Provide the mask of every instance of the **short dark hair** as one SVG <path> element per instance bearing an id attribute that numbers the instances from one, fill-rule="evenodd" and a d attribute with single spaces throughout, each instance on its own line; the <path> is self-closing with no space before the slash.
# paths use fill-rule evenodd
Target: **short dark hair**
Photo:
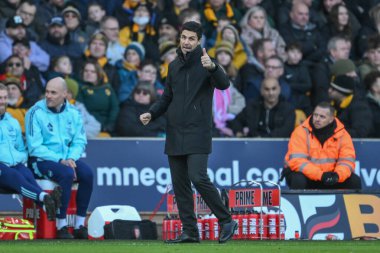
<path id="1" fill-rule="evenodd" d="M 193 32 L 195 32 L 197 35 L 199 41 L 202 37 L 202 35 L 203 33 L 201 24 L 198 23 L 194 21 L 191 21 L 184 23 L 181 29 L 181 35 L 183 31 L 186 30 Z"/>
<path id="2" fill-rule="evenodd" d="M 367 90 L 371 89 L 371 87 L 375 84 L 377 79 L 380 78 L 380 72 L 378 71 L 373 71 L 369 73 L 365 76 L 364 81 L 363 83 Z"/>
<path id="3" fill-rule="evenodd" d="M 279 56 L 275 55 L 271 56 L 265 59 L 265 66 L 269 60 L 277 60 L 280 64 L 282 69 L 283 67 L 284 69 L 284 61 Z"/>
<path id="4" fill-rule="evenodd" d="M 13 47 L 19 44 L 21 44 L 27 48 L 30 49 L 31 47 L 30 48 L 30 43 L 28 39 L 26 38 L 22 38 L 24 39 L 17 39 L 13 41 L 12 46 Z"/>
<path id="5" fill-rule="evenodd" d="M 285 49 L 287 52 L 291 50 L 297 50 L 301 52 L 302 52 L 302 46 L 301 44 L 297 42 L 292 42 L 294 43 L 290 43 L 286 45 Z"/>
<path id="6" fill-rule="evenodd" d="M 272 40 L 268 38 L 262 38 L 264 39 L 259 39 L 254 42 L 252 46 L 252 51 L 255 57 L 256 56 L 257 56 L 258 51 L 260 51 L 264 49 L 264 47 L 265 43 L 270 42 L 272 42 Z"/>
<path id="7" fill-rule="evenodd" d="M 373 35 L 369 37 L 368 36 L 367 43 L 368 41 L 367 51 L 375 49 L 380 48 L 380 36 L 378 35 Z"/>
<path id="8" fill-rule="evenodd" d="M 319 103 L 318 103 L 316 107 L 314 108 L 318 107 L 322 108 L 327 109 L 331 112 L 329 113 L 334 116 L 335 114 L 335 108 L 328 102 L 324 101 Z"/>
<path id="9" fill-rule="evenodd" d="M 0 90 L 6 90 L 7 92 L 7 86 L 1 82 L 0 83 Z"/>
<path id="10" fill-rule="evenodd" d="M 178 17 L 179 24 L 182 25 L 185 19 L 194 15 L 198 15 L 201 16 L 197 10 L 190 7 L 188 8 L 187 8 L 180 12 L 179 16 Z"/>

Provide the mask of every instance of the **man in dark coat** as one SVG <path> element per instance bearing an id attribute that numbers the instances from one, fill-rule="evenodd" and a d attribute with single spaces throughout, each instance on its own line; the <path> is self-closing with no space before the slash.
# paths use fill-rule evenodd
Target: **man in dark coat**
<path id="1" fill-rule="evenodd" d="M 302 46 L 302 51 L 304 58 L 305 62 L 311 64 L 320 60 L 324 53 L 325 49 L 324 43 L 316 25 L 310 22 L 309 21 L 309 9 L 307 5 L 301 2 L 293 4 L 290 14 L 290 19 L 288 23 L 281 26 L 279 31 L 284 40 L 285 40 L 286 44 L 290 44 L 296 42 L 300 43 Z"/>
<path id="2" fill-rule="evenodd" d="M 191 182 L 218 219 L 221 226 L 219 242 L 223 243 L 230 239 L 237 227 L 237 223 L 232 219 L 228 210 L 223 204 L 217 190 L 210 180 L 207 174 L 207 165 L 208 155 L 211 151 L 212 123 L 212 100 L 214 88 L 225 89 L 229 88 L 229 80 L 222 68 L 211 60 L 204 49 L 200 47 L 202 32 L 201 24 L 191 21 L 183 25 L 180 38 L 180 47 L 177 51 L 178 57 L 170 64 L 164 92 L 160 99 L 150 108 L 148 113 L 140 114 L 140 119 L 144 125 L 157 118 L 167 111 L 167 132 L 165 152 L 168 156 L 172 181 L 180 216 L 183 226 L 183 233 L 176 240 L 167 241 L 172 243 L 199 242 L 199 237 L 197 225 L 197 219 L 194 212 L 194 205 L 191 186 Z"/>
<path id="3" fill-rule="evenodd" d="M 295 112 L 293 106 L 288 102 L 282 99 L 280 95 L 281 89 L 280 85 L 277 79 L 273 78 L 267 78 L 262 81 L 261 88 L 261 96 L 259 100 L 252 100 L 237 116 L 231 123 L 232 128 L 238 137 L 289 137 L 294 128 L 295 122 Z M 247 127 L 247 131 L 243 130 Z"/>
<path id="4" fill-rule="evenodd" d="M 344 124 L 346 129 L 352 138 L 364 138 L 369 137 L 371 130 L 373 122 L 372 113 L 368 103 L 366 100 L 355 92 L 355 82 L 353 78 L 345 75 L 339 75 L 331 80 L 329 91 L 329 96 L 336 110 L 336 115 L 339 120 Z"/>

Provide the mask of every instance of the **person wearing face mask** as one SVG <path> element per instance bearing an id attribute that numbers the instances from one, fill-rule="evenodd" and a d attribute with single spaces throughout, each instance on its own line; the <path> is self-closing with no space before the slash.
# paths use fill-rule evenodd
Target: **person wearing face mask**
<path id="1" fill-rule="evenodd" d="M 120 31 L 119 36 L 119 41 L 122 46 L 128 46 L 130 42 L 134 41 L 138 42 L 142 44 L 146 50 L 146 57 L 155 61 L 159 61 L 159 53 L 157 41 L 158 41 L 158 34 L 154 27 L 155 23 L 156 15 L 149 4 L 141 2 L 136 8 L 134 12 L 131 25 L 123 27 Z"/>

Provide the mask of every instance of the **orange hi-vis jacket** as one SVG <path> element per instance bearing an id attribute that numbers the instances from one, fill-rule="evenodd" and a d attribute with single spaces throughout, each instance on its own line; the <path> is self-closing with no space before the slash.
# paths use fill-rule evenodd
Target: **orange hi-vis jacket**
<path id="1" fill-rule="evenodd" d="M 336 118 L 335 118 L 337 125 L 333 135 L 325 141 L 323 146 L 312 132 L 312 128 L 309 122 L 311 116 L 293 131 L 288 146 L 288 151 L 285 157 L 285 167 L 289 167 L 292 171 L 301 172 L 309 179 L 315 181 L 321 181 L 322 175 L 325 172 L 335 172 L 338 174 L 340 183 L 345 181 L 354 172 L 355 166 L 355 152 L 351 137 L 345 129 L 343 124 Z"/>

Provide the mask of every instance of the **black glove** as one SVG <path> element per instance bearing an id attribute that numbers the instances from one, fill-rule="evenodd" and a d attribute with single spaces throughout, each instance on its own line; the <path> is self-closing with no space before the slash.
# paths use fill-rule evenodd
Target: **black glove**
<path id="1" fill-rule="evenodd" d="M 322 176 L 322 177 L 321 181 L 326 185 L 334 185 L 338 182 L 339 178 L 338 174 L 335 172 L 324 172 Z"/>
<path id="2" fill-rule="evenodd" d="M 280 182 L 289 175 L 290 175 L 292 171 L 291 170 L 289 167 L 284 167 L 281 173 L 281 175 L 279 181 Z"/>

